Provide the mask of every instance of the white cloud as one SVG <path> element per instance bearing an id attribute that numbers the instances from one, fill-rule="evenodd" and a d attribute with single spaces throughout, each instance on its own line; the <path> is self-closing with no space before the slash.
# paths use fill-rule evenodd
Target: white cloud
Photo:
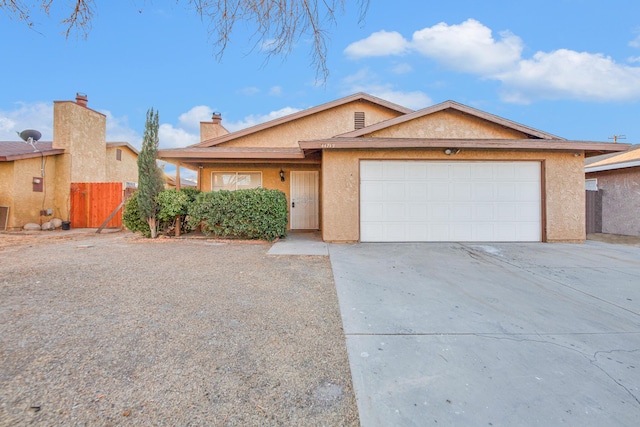
<path id="1" fill-rule="evenodd" d="M 503 100 L 507 102 L 528 103 L 535 99 L 575 99 L 589 101 L 607 101 L 640 100 L 640 67 L 618 63 L 610 57 L 600 53 L 580 52 L 567 49 L 559 49 L 549 52 L 538 52 L 528 59 L 522 57 L 524 43 L 520 38 L 508 31 L 499 32 L 499 39 L 494 38 L 491 29 L 474 19 L 468 19 L 460 24 L 452 25 L 442 23 L 416 31 L 406 48 L 430 58 L 452 70 L 473 74 L 482 78 L 500 81 Z M 360 48 L 361 57 L 379 55 Z M 634 47 L 640 47 L 640 35 L 628 44 Z M 365 46 L 372 36 L 349 46 Z M 631 57 L 626 60 L 631 64 L 640 62 L 640 57 Z M 396 54 L 392 50 L 385 55 Z"/>
<path id="2" fill-rule="evenodd" d="M 490 29 L 474 19 L 469 19 L 458 25 L 449 25 L 442 23 L 417 31 L 413 34 L 412 47 L 419 52 L 442 63 L 452 69 L 460 71 L 483 74 L 503 71 L 515 65 L 520 58 L 523 47 L 521 39 L 507 31 L 500 32 L 500 41 L 495 40 Z"/>
<path id="3" fill-rule="evenodd" d="M 199 142 L 199 134 L 189 132 L 184 129 L 174 127 L 170 124 L 160 124 L 158 134 L 160 147 L 165 148 L 177 148 L 195 144 Z"/>
<path id="4" fill-rule="evenodd" d="M 529 60 L 521 60 L 515 70 L 493 76 L 503 83 L 508 97 L 516 97 L 520 99 L 530 99 L 539 98 L 556 99 L 567 98 L 592 101 L 623 100 L 640 99 L 640 68 L 618 64 L 609 57 L 599 54 L 594 54 L 564 49 L 560 49 L 549 53 L 538 52 Z"/>
<path id="5" fill-rule="evenodd" d="M 402 55 L 407 49 L 408 43 L 404 37 L 398 32 L 388 32 L 383 30 L 373 33 L 368 37 L 350 44 L 344 51 L 347 56 L 353 59 L 368 57 L 396 55 Z"/>
<path id="6" fill-rule="evenodd" d="M 412 109 L 420 109 L 432 104 L 431 98 L 426 94 L 420 91 L 416 91 L 406 92 L 395 89 L 392 84 L 384 83 L 380 83 L 378 76 L 367 68 L 365 68 L 352 75 L 345 77 L 342 82 L 347 88 L 344 93 L 364 92 Z"/>
<path id="7" fill-rule="evenodd" d="M 269 93 L 270 96 L 281 96 L 282 94 L 282 87 L 280 86 L 274 86 L 270 88 Z"/>
<path id="8" fill-rule="evenodd" d="M 405 74 L 409 73 L 413 71 L 413 67 L 410 64 L 406 63 L 399 63 L 392 68 L 392 72 L 396 74 Z"/>
<path id="9" fill-rule="evenodd" d="M 106 116 L 106 142 L 127 142 L 129 143 L 138 149 L 140 149 L 142 144 L 142 136 L 130 127 L 126 116 L 121 117 L 117 117 L 107 110 L 99 111 Z"/>
<path id="10" fill-rule="evenodd" d="M 200 126 L 200 122 L 206 121 L 210 121 L 213 111 L 211 107 L 203 105 L 199 106 L 196 106 L 192 108 L 187 112 L 180 115 L 178 119 L 180 124 L 184 127 L 193 130 L 199 131 Z"/>
<path id="11" fill-rule="evenodd" d="M 239 90 L 238 93 L 248 96 L 252 96 L 258 94 L 260 91 L 260 89 L 256 87 L 250 86 L 252 87 L 246 87 Z"/>
<path id="12" fill-rule="evenodd" d="M 228 122 L 224 123 L 225 128 L 232 132 L 243 129 L 272 120 L 300 111 L 301 110 L 291 107 L 284 107 L 284 108 L 274 111 L 264 115 L 250 115 L 245 117 L 244 119 L 237 122 Z"/>
<path id="13" fill-rule="evenodd" d="M 53 138 L 53 104 L 42 102 L 27 103 L 23 102 L 18 102 L 15 109 L 7 111 L 0 110 L 0 140 L 5 141 L 19 141 L 20 139 L 17 133 L 27 129 L 34 129 L 41 132 L 43 141 L 51 141 Z"/>

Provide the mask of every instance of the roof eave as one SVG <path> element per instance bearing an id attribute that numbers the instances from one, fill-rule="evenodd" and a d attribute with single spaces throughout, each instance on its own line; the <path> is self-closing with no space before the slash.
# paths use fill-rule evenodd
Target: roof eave
<path id="1" fill-rule="evenodd" d="M 488 139 L 480 140 L 458 139 L 422 139 L 400 138 L 331 138 L 322 140 L 302 141 L 298 144 L 303 150 L 320 149 L 391 149 L 414 148 L 457 148 L 513 150 L 560 151 L 584 151 L 587 156 L 598 154 L 602 152 L 612 152 L 623 151 L 628 148 L 628 144 L 616 144 L 586 141 L 570 141 L 562 139 L 553 140 L 529 139 L 512 140 L 508 139 Z"/>
<path id="2" fill-rule="evenodd" d="M 15 154 L 6 156 L 0 156 L 0 161 L 13 161 L 39 157 L 46 156 L 44 157 L 61 154 L 64 154 L 65 150 L 63 149 L 56 149 L 52 150 L 42 151 L 37 151 L 26 153 Z"/>
<path id="3" fill-rule="evenodd" d="M 591 166 L 585 167 L 585 173 L 589 173 L 603 171 L 615 170 L 636 167 L 640 167 L 640 160 L 633 161 L 629 161 L 625 162 L 608 164 L 597 166 Z"/>

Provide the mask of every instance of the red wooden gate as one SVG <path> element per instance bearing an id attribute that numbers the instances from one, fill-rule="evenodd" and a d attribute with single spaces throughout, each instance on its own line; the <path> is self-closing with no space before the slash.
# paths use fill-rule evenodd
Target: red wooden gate
<path id="1" fill-rule="evenodd" d="M 98 228 L 121 203 L 123 195 L 123 187 L 121 182 L 108 182 L 106 183 L 72 183 L 70 195 L 70 219 L 72 228 Z M 122 227 L 122 208 L 109 222 L 105 227 Z"/>

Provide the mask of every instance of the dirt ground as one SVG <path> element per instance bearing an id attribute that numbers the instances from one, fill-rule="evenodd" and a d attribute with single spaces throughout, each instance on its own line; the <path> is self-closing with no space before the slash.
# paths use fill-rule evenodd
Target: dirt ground
<path id="1" fill-rule="evenodd" d="M 201 239 L 143 239 L 126 232 L 101 234 L 73 231 L 30 234 L 0 234 L 0 425 L 210 425 L 231 426 L 264 425 L 355 425 L 359 423 L 336 294 L 328 257 L 265 255 L 271 244 L 230 243 Z"/>

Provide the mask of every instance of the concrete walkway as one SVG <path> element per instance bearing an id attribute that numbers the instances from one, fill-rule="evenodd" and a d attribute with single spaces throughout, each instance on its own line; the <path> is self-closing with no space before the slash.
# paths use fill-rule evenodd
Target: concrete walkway
<path id="1" fill-rule="evenodd" d="M 328 245 L 345 331 L 352 376 L 363 427 L 443 425 L 544 426 L 552 425 L 595 426 L 640 426 L 640 248 L 596 242 L 580 244 L 378 244 Z"/>
<path id="2" fill-rule="evenodd" d="M 267 253 L 269 255 L 310 255 L 327 256 L 329 255 L 327 245 L 322 239 L 319 232 L 289 232 L 285 238 L 280 240 L 273 245 Z"/>

